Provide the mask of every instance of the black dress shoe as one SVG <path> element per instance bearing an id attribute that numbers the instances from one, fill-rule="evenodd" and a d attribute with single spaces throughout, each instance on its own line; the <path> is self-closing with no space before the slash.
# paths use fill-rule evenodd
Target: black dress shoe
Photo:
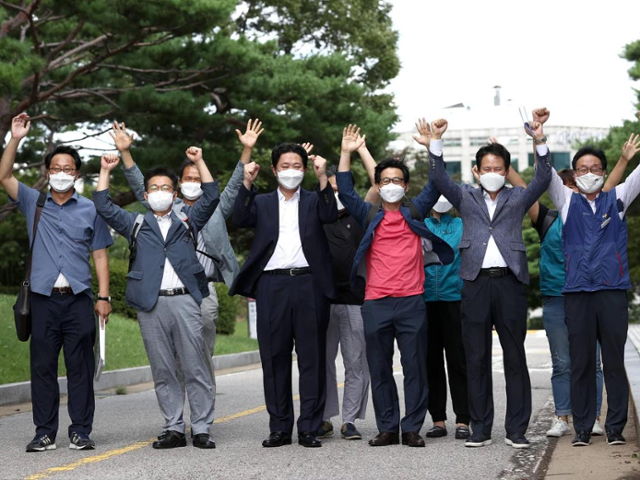
<path id="1" fill-rule="evenodd" d="M 446 428 L 439 426 L 435 425 L 431 429 L 427 431 L 426 436 L 428 438 L 436 438 L 443 437 L 447 435 L 447 431 Z"/>
<path id="2" fill-rule="evenodd" d="M 414 431 L 415 432 L 402 432 L 402 444 L 411 447 L 425 447 L 425 443 L 424 439 L 420 436 L 418 432 Z"/>
<path id="3" fill-rule="evenodd" d="M 460 426 L 456 428 L 455 435 L 455 439 L 462 439 L 466 440 L 466 439 L 470 438 L 471 434 L 469 428 L 465 426 Z"/>
<path id="4" fill-rule="evenodd" d="M 315 432 L 298 432 L 298 441 L 299 445 L 309 448 L 321 447 L 322 445 L 321 441 L 316 436 Z"/>
<path id="5" fill-rule="evenodd" d="M 262 442 L 262 447 L 280 447 L 284 445 L 290 445 L 292 442 L 291 435 L 285 432 L 271 432 L 268 438 Z"/>
<path id="6" fill-rule="evenodd" d="M 186 447 L 186 438 L 184 434 L 176 431 L 171 430 L 164 432 L 161 436 L 162 438 L 157 441 L 153 442 L 152 447 L 155 449 L 169 449 L 179 447 Z"/>
<path id="7" fill-rule="evenodd" d="M 205 449 L 213 449 L 217 446 L 208 433 L 203 433 L 201 434 L 197 434 L 193 437 L 192 442 L 194 447 Z"/>
<path id="8" fill-rule="evenodd" d="M 390 432 L 381 432 L 373 439 L 369 440 L 369 446 L 378 446 L 399 445 L 399 437 L 398 433 Z"/>

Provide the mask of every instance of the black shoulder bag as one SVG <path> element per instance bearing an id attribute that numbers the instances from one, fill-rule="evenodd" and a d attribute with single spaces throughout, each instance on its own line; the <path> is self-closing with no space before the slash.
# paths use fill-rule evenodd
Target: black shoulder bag
<path id="1" fill-rule="evenodd" d="M 32 264 L 33 250 L 37 231 L 37 227 L 46 198 L 46 193 L 40 193 L 34 218 L 33 232 L 29 256 L 27 264 L 25 279 L 22 283 L 20 289 L 14 308 L 14 314 L 17 336 L 20 341 L 25 342 L 29 340 L 31 333 L 31 329 L 32 323 L 30 307 L 31 292 L 30 285 L 30 279 Z"/>

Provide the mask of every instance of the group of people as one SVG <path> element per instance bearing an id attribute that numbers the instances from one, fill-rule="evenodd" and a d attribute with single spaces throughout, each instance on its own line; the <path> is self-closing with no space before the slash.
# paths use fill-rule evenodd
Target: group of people
<path id="1" fill-rule="evenodd" d="M 340 415 L 335 361 L 340 346 L 345 368 L 340 434 L 346 440 L 362 439 L 355 422 L 365 417 L 370 386 L 378 434 L 368 442 L 370 446 L 402 445 L 425 447 L 421 431 L 428 410 L 434 422 L 425 437 L 446 437 L 447 372 L 456 421 L 455 437 L 471 448 L 490 445 L 494 416 L 491 359 L 494 326 L 503 349 L 507 400 L 504 441 L 515 448 L 529 448 L 526 432 L 531 414 L 531 389 L 526 356 L 528 262 L 522 235 L 522 218 L 528 213 L 541 239 L 540 276 L 544 324 L 553 356 L 552 386 L 557 418 L 547 435 L 560 436 L 570 433 L 568 415 L 573 415 L 576 446 L 588 445 L 592 434 L 606 433 L 608 444 L 623 444 L 629 394 L 623 358 L 628 322 L 627 291 L 630 287 L 625 212 L 640 191 L 640 169 L 620 183 L 626 165 L 640 149 L 640 137 L 632 135 L 623 147 L 620 161 L 604 184 L 607 162 L 603 151 L 587 146 L 576 152 L 571 170 L 555 172 L 543 129 L 549 110 L 537 109 L 527 130 L 534 142 L 535 175 L 528 187 L 511 166 L 509 151 L 494 139 L 478 150 L 473 172 L 480 187 L 456 184 L 447 173 L 442 138 L 448 128 L 447 120 L 418 121 L 415 140 L 429 150 L 430 179 L 416 198 L 407 199 L 411 173 L 403 161 L 392 157 L 377 164 L 366 147 L 366 139 L 354 124 L 344 128 L 339 163 L 331 167 L 309 144 L 284 143 L 273 148 L 271 170 L 278 182 L 277 190 L 259 195 L 254 184 L 261 167 L 250 158 L 263 129 L 260 120 L 249 120 L 245 131 L 235 130 L 243 149 L 237 166 L 221 194 L 198 147 L 187 148 L 179 174 L 160 166 L 141 173 L 130 154 L 134 139 L 123 124 L 114 123 L 111 135 L 120 155 L 104 154 L 93 202 L 75 192 L 81 161 L 76 149 L 59 145 L 44 158 L 50 190 L 46 195 L 17 181 L 12 172 L 18 145 L 31 126 L 26 113 L 13 118 L 11 136 L 0 161 L 0 183 L 26 218 L 34 261 L 31 277 L 32 300 L 31 381 L 35 437 L 27 446 L 28 453 L 56 449 L 59 401 L 56 360 L 63 345 L 68 378 L 71 449 L 95 449 L 90 436 L 95 406 L 93 388 L 95 313 L 106 322 L 111 311 L 107 249 L 113 242 L 107 225 L 128 240 L 131 252 L 125 301 L 135 308 L 152 372 L 157 398 L 165 423 L 152 448 L 167 449 L 187 446 L 184 412 L 185 393 L 190 407 L 190 434 L 195 448 L 216 448 L 210 430 L 214 418 L 215 378 L 213 361 L 218 307 L 215 282 L 225 282 L 234 294 L 256 299 L 258 337 L 270 434 L 261 445 L 272 448 L 290 444 L 295 421 L 292 392 L 292 351 L 295 347 L 299 372 L 300 412 L 296 425 L 299 445 L 320 448 L 323 438 L 335 435 L 331 418 Z M 122 160 L 125 178 L 148 213 L 132 213 L 116 205 L 109 194 L 110 175 Z M 239 268 L 225 225 L 230 216 L 238 227 L 254 229 L 254 238 L 244 264 Z M 357 151 L 372 183 L 364 199 L 355 190 L 350 157 Z M 404 414 L 402 418 L 393 368 L 395 343 L 400 352 L 404 381 Z M 603 430 L 599 420 L 602 389 L 601 354 L 609 408 Z M 310 163 L 318 182 L 315 192 L 300 188 Z M 91 287 L 90 253 L 94 260 L 99 288 L 95 300 Z M 551 210 L 537 200 L 547 190 L 557 210 Z"/>

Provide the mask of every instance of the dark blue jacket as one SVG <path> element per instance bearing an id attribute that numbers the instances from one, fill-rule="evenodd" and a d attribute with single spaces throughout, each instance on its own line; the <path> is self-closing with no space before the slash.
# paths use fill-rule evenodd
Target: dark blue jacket
<path id="1" fill-rule="evenodd" d="M 251 192 L 241 185 L 234 206 L 233 221 L 238 227 L 255 228 L 255 235 L 248 255 L 228 294 L 254 298 L 258 279 L 275 251 L 279 235 L 279 204 L 277 190 L 267 194 L 257 195 L 255 187 Z M 337 221 L 338 213 L 335 197 L 330 184 L 324 190 L 313 192 L 301 189 L 299 202 L 299 228 L 302 247 L 306 259 L 311 269 L 314 282 L 327 298 L 334 298 L 336 294 L 334 283 L 331 256 L 323 225 Z"/>
<path id="2" fill-rule="evenodd" d="M 596 210 L 595 215 L 587 200 L 581 194 L 573 194 L 567 215 L 566 223 L 563 230 L 563 247 L 565 258 L 566 278 L 563 293 L 578 292 L 589 292 L 603 290 L 628 290 L 631 286 L 627 257 L 627 231 L 626 222 L 620 218 L 615 189 L 607 192 L 601 192 L 595 200 Z"/>
<path id="3" fill-rule="evenodd" d="M 365 234 L 356 253 L 351 274 L 351 282 L 354 289 L 357 284 L 356 280 L 359 275 L 366 279 L 366 264 L 365 255 L 372 243 L 375 229 L 384 217 L 384 211 L 380 210 L 373 218 L 368 226 L 366 224 L 367 216 L 372 205 L 362 200 L 354 188 L 351 172 L 338 172 L 336 177 L 339 193 L 339 198 L 349 212 L 366 230 Z M 425 245 L 425 266 L 433 264 L 448 264 L 454 261 L 454 252 L 448 244 L 430 231 L 422 221 L 414 219 L 409 208 L 401 206 L 400 211 L 413 232 L 422 238 Z M 427 217 L 440 195 L 430 180 L 418 196 L 412 200 L 414 204 L 423 217 Z"/>

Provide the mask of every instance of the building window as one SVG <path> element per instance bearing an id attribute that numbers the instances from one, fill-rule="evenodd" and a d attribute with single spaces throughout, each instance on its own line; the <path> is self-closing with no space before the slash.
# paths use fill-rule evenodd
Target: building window
<path id="1" fill-rule="evenodd" d="M 460 137 L 446 138 L 445 136 L 444 144 L 445 146 L 450 147 L 458 147 L 462 146 L 462 140 Z"/>
<path id="2" fill-rule="evenodd" d="M 452 176 L 460 173 L 461 169 L 461 162 L 459 161 L 447 161 L 446 164 L 446 170 L 448 174 Z"/>
<path id="3" fill-rule="evenodd" d="M 557 171 L 568 168 L 571 168 L 571 157 L 570 152 L 551 152 L 551 162 L 554 167 Z M 528 153 L 528 162 L 529 166 L 533 166 L 534 162 L 534 157 L 533 153 Z"/>
<path id="4" fill-rule="evenodd" d="M 483 146 L 488 144 L 488 137 L 471 137 L 470 140 L 470 145 L 473 146 Z"/>

